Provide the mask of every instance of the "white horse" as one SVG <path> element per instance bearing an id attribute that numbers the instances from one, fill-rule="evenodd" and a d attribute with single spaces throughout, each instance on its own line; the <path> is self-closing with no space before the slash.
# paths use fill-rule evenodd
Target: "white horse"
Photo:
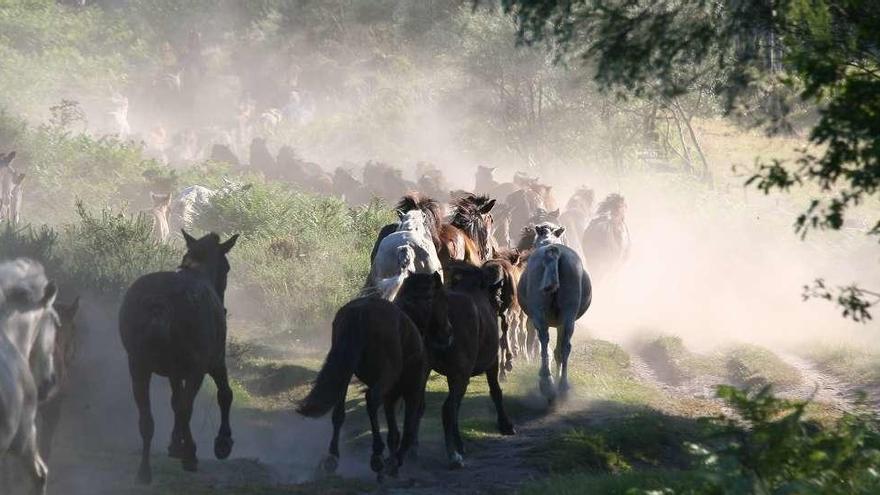
<path id="1" fill-rule="evenodd" d="M 22 193 L 22 184 L 26 174 L 17 171 L 11 164 L 15 158 L 17 152 L 13 151 L 4 155 L 0 153 L 0 220 L 6 220 L 16 223 L 20 220 Z"/>
<path id="2" fill-rule="evenodd" d="M 45 494 L 48 469 L 38 450 L 36 416 L 38 403 L 50 396 L 54 390 L 56 381 L 54 357 L 55 335 L 61 323 L 53 305 L 57 291 L 55 285 L 46 279 L 41 264 L 25 259 L 19 259 L 0 264 L 0 458 L 18 457 L 31 479 L 36 493 Z M 3 487 L 10 486 L 7 479 Z"/>
<path id="3" fill-rule="evenodd" d="M 241 191 L 245 191 L 251 187 L 251 184 L 244 184 L 230 180 L 224 177 L 223 179 L 224 185 L 218 190 L 210 189 L 206 187 L 198 185 L 194 185 L 184 188 L 172 202 L 170 212 L 171 225 L 174 230 L 178 230 L 182 228 L 189 229 L 199 210 L 210 205 L 212 198 L 218 194 L 228 194 Z"/>
<path id="4" fill-rule="evenodd" d="M 123 139 L 131 134 L 131 130 L 128 119 L 129 105 L 129 99 L 122 94 L 116 93 L 111 97 L 111 101 L 114 105 L 113 109 L 108 113 L 113 117 L 116 129 L 115 130 L 118 135 Z"/>
<path id="5" fill-rule="evenodd" d="M 377 248 L 376 254 L 371 269 L 368 285 L 379 289 L 383 297 L 389 300 L 393 299 L 404 280 L 409 273 L 442 273 L 442 268 L 431 236 L 425 224 L 425 214 L 419 210 L 412 210 L 404 213 L 398 212 L 400 222 L 396 231 L 383 238 Z"/>

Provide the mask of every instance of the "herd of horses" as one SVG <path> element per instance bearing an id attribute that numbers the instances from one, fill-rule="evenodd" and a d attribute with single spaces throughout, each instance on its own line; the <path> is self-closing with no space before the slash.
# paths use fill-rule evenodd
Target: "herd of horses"
<path id="1" fill-rule="evenodd" d="M 575 324 L 592 302 L 591 273 L 609 272 L 626 257 L 629 242 L 623 197 L 613 193 L 592 213 L 593 191 L 583 188 L 576 191 L 561 215 L 538 182 L 519 173 L 515 185 L 492 182 L 492 169 L 479 168 L 476 187 L 482 192 L 451 191 L 445 204 L 417 191 L 404 194 L 394 207 L 399 219 L 378 231 L 368 275 L 361 293 L 338 310 L 332 324 L 331 347 L 310 391 L 295 409 L 305 417 L 318 417 L 332 411 L 333 436 L 320 468 L 331 473 L 338 466 L 340 429 L 344 421 L 347 389 L 353 375 L 366 386 L 365 396 L 372 434 L 371 468 L 379 478 L 395 474 L 408 456 L 417 450 L 420 421 L 426 412 L 425 387 L 431 371 L 447 377 L 448 394 L 440 412 L 450 468 L 464 467 L 464 448 L 459 425 L 460 407 L 472 376 L 485 375 L 497 414 L 498 432 L 515 435 L 515 426 L 505 410 L 501 384 L 515 357 L 540 358 L 539 390 L 550 403 L 569 392 L 568 367 Z M 229 413 L 233 398 L 226 365 L 226 288 L 230 266 L 227 256 L 238 240 L 237 234 L 224 241 L 213 232 L 197 239 L 181 228 L 187 249 L 177 270 L 145 274 L 126 290 L 119 312 L 119 333 L 127 355 L 142 444 L 137 480 L 148 484 L 152 478 L 150 459 L 154 428 L 149 389 L 153 374 L 169 379 L 174 423 L 167 455 L 180 460 L 184 470 L 197 471 L 197 450 L 190 428 L 194 400 L 207 374 L 216 384 L 221 421 L 214 444 L 215 458 L 226 459 L 234 447 Z M 48 471 L 45 463 L 65 386 L 65 369 L 73 353 L 73 320 L 78 302 L 66 306 L 55 302 L 56 290 L 37 262 L 21 259 L 0 264 L 0 453 L 22 458 L 38 493 L 44 493 Z M 555 373 L 551 372 L 549 328 L 556 328 Z M 384 407 L 388 434 L 383 442 L 378 417 L 379 407 Z M 153 195 L 153 203 L 171 209 L 171 196 Z M 402 433 L 395 416 L 399 402 L 405 404 Z M 198 185 L 187 193 L 199 195 Z M 229 183 L 228 188 L 247 188 Z"/>

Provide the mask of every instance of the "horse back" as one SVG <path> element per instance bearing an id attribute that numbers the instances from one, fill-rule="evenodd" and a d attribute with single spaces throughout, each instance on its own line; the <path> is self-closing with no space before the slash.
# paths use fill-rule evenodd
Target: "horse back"
<path id="1" fill-rule="evenodd" d="M 163 375 L 199 370 L 205 371 L 221 363 L 225 356 L 226 327 L 225 310 L 213 287 L 205 280 L 195 275 L 184 272 L 157 272 L 143 276 L 134 282 L 124 296 L 119 315 L 120 336 L 131 361 L 149 367 L 153 371 Z"/>

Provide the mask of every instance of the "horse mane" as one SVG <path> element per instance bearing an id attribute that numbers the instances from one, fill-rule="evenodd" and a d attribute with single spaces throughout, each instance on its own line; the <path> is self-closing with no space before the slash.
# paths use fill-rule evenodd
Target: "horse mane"
<path id="1" fill-rule="evenodd" d="M 425 222 L 433 240 L 437 246 L 441 222 L 441 209 L 439 203 L 431 198 L 423 195 L 417 192 L 413 192 L 405 195 L 401 198 L 395 206 L 395 209 L 404 213 L 409 211 L 416 210 L 422 211 L 425 216 Z"/>
<path id="2" fill-rule="evenodd" d="M 625 201 L 624 197 L 618 193 L 612 193 L 607 196 L 598 206 L 596 214 L 601 215 L 607 214 L 623 205 Z"/>
<path id="3" fill-rule="evenodd" d="M 453 212 L 450 219 L 450 224 L 460 229 L 477 245 L 482 259 L 488 259 L 491 255 L 493 248 L 489 227 L 485 221 L 481 213 L 481 209 L 492 200 L 488 195 L 477 195 L 472 194 L 456 199 L 453 204 Z"/>
<path id="4" fill-rule="evenodd" d="M 14 260 L 0 263 L 0 306 L 4 305 L 11 300 L 19 303 L 34 304 L 42 300 L 49 282 L 40 263 L 26 258 L 19 258 Z"/>

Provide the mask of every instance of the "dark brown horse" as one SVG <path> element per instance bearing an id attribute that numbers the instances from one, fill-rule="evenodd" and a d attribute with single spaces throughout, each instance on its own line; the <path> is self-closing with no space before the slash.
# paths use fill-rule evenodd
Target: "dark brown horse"
<path id="1" fill-rule="evenodd" d="M 69 390 L 70 370 L 76 356 L 77 329 L 75 319 L 79 306 L 78 296 L 71 304 L 65 304 L 58 302 L 54 303 L 55 310 L 59 317 L 60 325 L 56 334 L 54 353 L 54 361 L 57 381 L 56 392 L 39 406 L 38 412 L 39 428 L 39 440 L 41 456 L 45 461 L 49 460 L 54 435 L 61 417 L 62 405 L 66 394 Z"/>
<path id="2" fill-rule="evenodd" d="M 519 280 L 523 268 L 520 253 L 516 250 L 504 250 L 496 252 L 496 257 L 484 263 L 484 267 L 497 267 L 504 277 L 501 284 L 493 295 L 493 306 L 496 310 L 501 323 L 500 350 L 500 377 L 503 381 L 507 371 L 512 371 L 512 360 L 515 354 L 517 334 L 521 320 L 522 311 L 519 305 L 516 293 Z"/>
<path id="3" fill-rule="evenodd" d="M 347 388 L 353 374 L 366 386 L 365 399 L 371 425 L 373 445 L 370 465 L 381 482 L 385 465 L 382 456 L 384 449 L 379 426 L 378 409 L 384 404 L 388 429 L 387 441 L 391 454 L 388 469 L 393 476 L 416 438 L 428 369 L 425 345 L 447 348 L 451 338 L 444 290 L 441 277 L 437 274 L 413 274 L 405 280 L 395 303 L 375 297 L 358 298 L 348 303 L 337 312 L 333 322 L 331 348 L 309 394 L 300 403 L 296 411 L 307 417 L 319 417 L 333 409 L 332 419 L 334 430 L 329 449 L 329 455 L 321 464 L 325 471 L 334 472 L 338 464 L 340 430 L 344 420 Z M 398 430 L 395 415 L 396 404 L 402 398 L 406 405 L 402 440 Z"/>
<path id="4" fill-rule="evenodd" d="M 511 435 L 516 432 L 503 407 L 502 391 L 498 380 L 499 372 L 499 334 L 497 315 L 492 296 L 502 283 L 503 277 L 497 267 L 478 267 L 463 261 L 452 261 L 445 269 L 448 284 L 450 288 L 448 293 L 449 321 L 452 325 L 453 335 L 452 346 L 446 350 L 428 349 L 431 367 L 435 371 L 447 377 L 449 393 L 443 405 L 442 416 L 447 452 L 451 468 L 464 467 L 463 453 L 464 449 L 459 426 L 459 410 L 471 377 L 485 373 L 497 415 L 497 424 L 500 434 Z"/>
<path id="5" fill-rule="evenodd" d="M 213 447 L 217 459 L 225 459 L 230 455 L 233 443 L 228 413 L 234 396 L 229 385 L 225 360 L 227 331 L 224 298 L 230 266 L 226 256 L 236 243 L 237 234 L 221 244 L 218 234 L 211 233 L 197 240 L 183 231 L 187 249 L 179 270 L 175 272 L 156 272 L 142 276 L 133 283 L 124 296 L 119 315 L 120 334 L 128 359 L 134 397 L 139 413 L 139 427 L 142 440 L 142 456 L 137 479 L 144 484 L 151 481 L 150 455 L 154 426 L 150 405 L 150 384 L 152 373 L 168 377 L 172 392 L 171 403 L 175 418 L 168 452 L 171 457 L 180 458 L 185 471 L 197 470 L 196 446 L 189 427 L 194 401 L 206 374 L 211 376 L 217 387 L 217 399 L 221 414 L 221 425 Z"/>

